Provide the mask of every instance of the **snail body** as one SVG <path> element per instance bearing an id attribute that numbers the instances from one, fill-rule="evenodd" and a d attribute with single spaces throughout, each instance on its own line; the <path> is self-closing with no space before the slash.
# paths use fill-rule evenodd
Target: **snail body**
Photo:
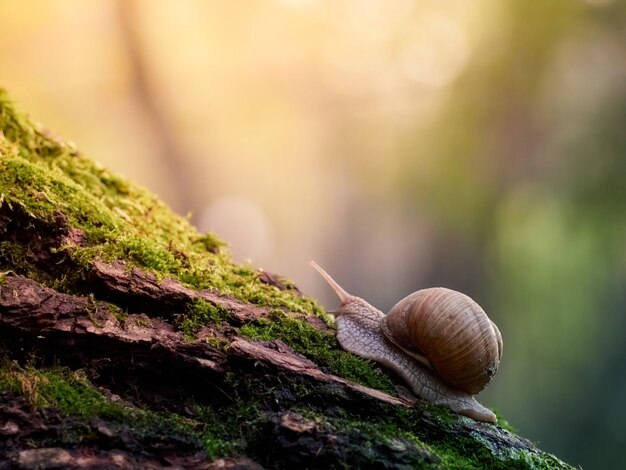
<path id="1" fill-rule="evenodd" d="M 444 288 L 425 289 L 409 295 L 396 304 L 387 315 L 360 298 L 349 294 L 334 281 L 331 276 L 315 263 L 310 263 L 331 286 L 340 298 L 341 306 L 335 311 L 338 343 L 347 351 L 377 362 L 395 371 L 410 387 L 415 394 L 433 403 L 446 406 L 459 413 L 480 421 L 496 422 L 496 417 L 490 410 L 480 405 L 473 396 L 485 387 L 497 370 L 502 352 L 502 339 L 499 331 L 476 302 L 464 294 Z"/>

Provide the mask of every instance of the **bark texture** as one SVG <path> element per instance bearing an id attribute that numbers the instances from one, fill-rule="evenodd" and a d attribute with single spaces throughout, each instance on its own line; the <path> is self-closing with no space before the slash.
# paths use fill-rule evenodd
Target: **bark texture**
<path id="1" fill-rule="evenodd" d="M 232 263 L 216 237 L 197 233 L 187 222 L 171 213 L 157 198 L 106 171 L 14 110 L 5 95 L 0 94 L 0 393 L 0 468 L 187 468 L 192 469 L 335 468 L 571 468 L 500 424 L 479 423 L 413 398 L 391 373 L 339 350 L 332 324 L 312 299 L 305 298 L 287 279 Z"/>

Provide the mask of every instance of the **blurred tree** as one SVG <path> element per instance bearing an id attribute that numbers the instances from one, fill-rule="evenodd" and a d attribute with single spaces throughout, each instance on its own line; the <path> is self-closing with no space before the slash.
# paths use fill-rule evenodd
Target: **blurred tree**
<path id="1" fill-rule="evenodd" d="M 170 184 L 176 188 L 170 203 L 174 209 L 183 214 L 189 213 L 198 204 L 194 197 L 197 192 L 192 188 L 193 181 L 191 177 L 193 161 L 186 153 L 184 146 L 180 144 L 177 133 L 171 126 L 167 117 L 170 113 L 165 102 L 159 99 L 158 87 L 150 77 L 155 73 L 149 66 L 150 61 L 146 56 L 154 49 L 144 47 L 140 24 L 142 13 L 139 2 L 133 0 L 116 0 L 120 30 L 123 40 L 123 46 L 129 62 L 129 72 L 131 79 L 131 93 L 142 118 L 149 129 L 151 136 L 157 143 L 158 150 L 152 154 L 156 165 L 163 167 L 170 180 Z"/>

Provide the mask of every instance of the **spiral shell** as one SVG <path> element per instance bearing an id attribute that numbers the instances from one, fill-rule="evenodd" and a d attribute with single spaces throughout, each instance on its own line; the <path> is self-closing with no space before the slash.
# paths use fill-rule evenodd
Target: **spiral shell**
<path id="1" fill-rule="evenodd" d="M 457 389 L 472 394 L 480 392 L 488 383 L 496 372 L 499 364 L 502 352 L 502 340 L 499 330 L 478 304 L 465 294 L 445 288 L 430 288 L 414 292 L 397 303 L 382 320 L 382 329 L 388 339 L 412 356 L 431 367 L 444 382 Z"/>

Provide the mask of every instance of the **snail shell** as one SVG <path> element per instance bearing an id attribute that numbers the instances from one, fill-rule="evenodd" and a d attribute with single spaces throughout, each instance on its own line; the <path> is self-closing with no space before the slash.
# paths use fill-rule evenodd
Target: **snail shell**
<path id="1" fill-rule="evenodd" d="M 381 321 L 382 329 L 387 338 L 407 353 L 433 369 L 444 382 L 453 387 L 473 395 L 481 391 L 489 382 L 497 370 L 502 352 L 502 339 L 498 328 L 487 316 L 481 307 L 468 296 L 456 291 L 444 288 L 430 288 L 414 292 L 397 303 Z"/>

